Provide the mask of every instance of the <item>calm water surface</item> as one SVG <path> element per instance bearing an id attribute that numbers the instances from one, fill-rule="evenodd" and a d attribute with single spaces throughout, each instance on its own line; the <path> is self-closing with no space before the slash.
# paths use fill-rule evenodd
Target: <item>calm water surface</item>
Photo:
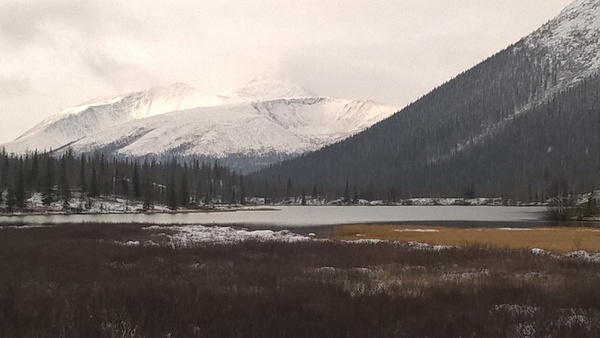
<path id="1" fill-rule="evenodd" d="M 266 226 L 271 228 L 308 227 L 363 223 L 406 223 L 463 226 L 530 226 L 543 225 L 548 223 L 540 221 L 544 211 L 544 207 L 465 206 L 283 206 L 272 210 L 249 210 L 230 212 L 159 214 L 113 214 L 91 215 L 42 215 L 0 216 L 0 223 L 23 224 L 71 223 L 94 222 L 114 223 L 123 222 L 166 224 L 201 224 L 205 225 L 216 224 L 242 224 L 249 227 Z"/>

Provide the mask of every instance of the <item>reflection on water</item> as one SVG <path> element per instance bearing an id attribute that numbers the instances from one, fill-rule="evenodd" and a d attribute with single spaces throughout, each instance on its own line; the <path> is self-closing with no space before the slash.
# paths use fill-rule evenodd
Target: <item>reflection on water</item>
<path id="1" fill-rule="evenodd" d="M 345 224 L 368 223 L 401 223 L 449 225 L 458 226 L 485 226 L 485 223 L 490 224 L 517 226 L 521 225 L 549 225 L 549 223 L 540 221 L 544 211 L 544 207 L 454 206 L 283 206 L 273 210 L 248 210 L 231 212 L 157 214 L 112 214 L 90 215 L 42 215 L 0 216 L 0 223 L 22 224 L 75 223 L 87 222 L 92 223 L 132 223 L 179 224 L 242 224 L 249 227 L 309 227 Z"/>

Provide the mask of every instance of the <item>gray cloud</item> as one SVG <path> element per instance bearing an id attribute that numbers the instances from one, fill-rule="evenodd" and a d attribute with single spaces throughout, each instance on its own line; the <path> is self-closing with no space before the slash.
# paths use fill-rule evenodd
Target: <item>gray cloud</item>
<path id="1" fill-rule="evenodd" d="M 3 39 L 17 49 L 45 46 L 52 48 L 64 48 L 66 41 L 79 39 L 90 41 L 113 35 L 140 35 L 143 30 L 140 24 L 130 16 L 126 15 L 116 2 L 112 0 L 99 1 L 81 0 L 76 1 L 64 0 L 46 0 L 22 1 L 8 0 L 0 3 L 0 41 Z"/>
<path id="2" fill-rule="evenodd" d="M 153 83 L 153 77 L 143 68 L 135 64 L 128 61 L 123 61 L 109 54 L 105 50 L 90 48 L 85 48 L 80 53 L 81 59 L 87 70 L 91 72 L 95 78 L 104 82 L 116 91 L 121 92 L 125 90 L 132 85 L 144 82 L 149 83 Z"/>
<path id="3" fill-rule="evenodd" d="M 26 95 L 31 94 L 32 92 L 32 86 L 31 81 L 27 78 L 22 77 L 0 76 L 0 98 L 5 98 L 20 97 L 26 100 Z"/>

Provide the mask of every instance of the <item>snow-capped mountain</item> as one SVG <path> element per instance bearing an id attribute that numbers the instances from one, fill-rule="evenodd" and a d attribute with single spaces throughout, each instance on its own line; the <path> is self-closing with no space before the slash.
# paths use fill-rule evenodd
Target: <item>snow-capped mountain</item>
<path id="1" fill-rule="evenodd" d="M 355 101 L 316 97 L 299 86 L 284 81 L 265 78 L 259 78 L 248 83 L 242 88 L 230 94 L 218 95 L 199 91 L 185 84 L 176 84 L 112 98 L 95 100 L 59 112 L 45 120 L 12 142 L 4 145 L 9 152 L 21 153 L 34 150 L 57 150 L 68 146 L 76 152 L 91 152 L 99 150 L 109 155 L 122 156 L 204 156 L 212 158 L 242 157 L 251 162 L 267 164 L 271 162 L 267 157 L 284 158 L 317 149 L 350 136 L 388 117 L 397 111 L 396 107 L 376 104 L 370 101 Z M 245 164 L 226 162 L 244 168 Z"/>
<path id="2" fill-rule="evenodd" d="M 173 111 L 192 108 L 213 106 L 241 101 L 241 99 L 226 97 L 200 91 L 181 83 L 168 86 L 153 88 L 146 91 L 133 93 L 122 96 L 96 99 L 58 112 L 38 124 L 12 142 L 5 144 L 7 151 L 18 153 L 36 150 L 42 151 L 61 148 L 68 144 L 99 131 L 109 129 L 121 124 Z"/>
<path id="3" fill-rule="evenodd" d="M 291 98 L 266 101 L 257 101 L 179 111 L 121 124 L 110 129 L 95 133 L 69 145 L 77 152 L 88 152 L 98 149 L 114 154 L 138 157 L 148 155 L 172 154 L 182 156 L 201 155 L 218 158 L 223 158 L 231 155 L 252 157 L 273 154 L 283 154 L 294 155 L 319 148 L 345 138 L 366 128 L 382 119 L 395 111 L 394 107 L 383 106 L 367 101 L 353 101 L 324 98 Z"/>
<path id="4" fill-rule="evenodd" d="M 314 97 L 315 95 L 303 88 L 289 81 L 283 80 L 278 78 L 266 76 L 260 76 L 251 81 L 231 94 L 231 96 L 245 98 L 251 100 L 269 100 L 287 98 L 293 98 Z"/>

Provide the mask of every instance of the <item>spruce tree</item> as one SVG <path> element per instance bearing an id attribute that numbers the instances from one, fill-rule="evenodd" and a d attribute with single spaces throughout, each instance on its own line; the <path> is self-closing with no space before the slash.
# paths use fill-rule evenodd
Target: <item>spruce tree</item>
<path id="1" fill-rule="evenodd" d="M 177 195 L 175 187 L 175 174 L 173 173 L 169 181 L 167 188 L 167 203 L 170 209 L 173 211 L 177 210 L 178 206 Z"/>
<path id="2" fill-rule="evenodd" d="M 345 188 L 344 192 L 343 201 L 345 203 L 350 203 L 350 198 L 349 183 L 347 179 L 346 182 Z"/>
<path id="3" fill-rule="evenodd" d="M 301 205 L 306 205 L 306 197 L 305 188 L 302 189 L 302 194 Z"/>
<path id="4" fill-rule="evenodd" d="M 87 187 L 86 170 L 86 159 L 84 154 L 81 154 L 80 161 L 80 188 L 82 195 L 83 198 L 87 192 Z"/>
<path id="5" fill-rule="evenodd" d="M 70 198 L 71 200 L 71 195 L 69 179 L 68 170 L 68 158 L 66 154 L 61 158 L 60 169 L 60 177 L 59 181 L 60 185 L 60 191 L 64 209 L 68 209 L 69 203 Z"/>
<path id="6" fill-rule="evenodd" d="M 95 164 L 93 164 L 92 167 L 91 175 L 90 180 L 90 189 L 89 193 L 90 197 L 96 197 L 100 194 L 99 190 L 98 173 L 97 175 Z"/>
<path id="7" fill-rule="evenodd" d="M 15 190 L 13 184 L 10 184 L 7 189 L 7 193 L 6 208 L 9 213 L 10 213 L 14 212 L 16 204 Z"/>
<path id="8" fill-rule="evenodd" d="M 25 209 L 25 203 L 26 197 L 24 177 L 24 166 L 23 159 L 19 157 L 19 170 L 15 187 L 15 204 L 17 208 L 21 209 Z"/>
<path id="9" fill-rule="evenodd" d="M 46 154 L 46 164 L 45 171 L 44 188 L 42 193 L 43 205 L 48 206 L 55 201 L 54 192 L 54 162 L 52 157 L 48 154 Z"/>
<path id="10" fill-rule="evenodd" d="M 133 176 L 132 181 L 133 179 L 133 194 L 134 198 L 140 198 L 142 195 L 140 183 L 140 177 L 137 160 L 134 165 L 134 169 Z"/>
<path id="11" fill-rule="evenodd" d="M 292 183 L 291 178 L 288 178 L 288 179 L 285 192 L 285 196 L 286 202 L 290 198 L 293 192 L 293 187 Z"/>
<path id="12" fill-rule="evenodd" d="M 245 188 L 244 184 L 243 175 L 240 175 L 240 203 L 241 205 L 245 205 L 246 203 Z"/>
<path id="13" fill-rule="evenodd" d="M 146 211 L 155 209 L 154 208 L 154 189 L 151 178 L 147 176 L 146 180 L 144 192 L 144 198 L 143 209 Z"/>
<path id="14" fill-rule="evenodd" d="M 37 191 L 41 190 L 39 175 L 40 171 L 39 162 L 39 155 L 37 151 L 37 150 L 33 153 L 32 158 L 32 160 L 31 169 L 29 173 L 27 181 L 27 185 L 29 185 L 30 190 Z"/>
<path id="15" fill-rule="evenodd" d="M 178 203 L 186 209 L 189 205 L 189 192 L 187 176 L 186 172 L 184 171 L 182 175 L 181 183 L 180 188 L 180 197 L 179 199 L 180 203 Z M 185 167 L 184 165 L 184 169 L 185 171 Z"/>

